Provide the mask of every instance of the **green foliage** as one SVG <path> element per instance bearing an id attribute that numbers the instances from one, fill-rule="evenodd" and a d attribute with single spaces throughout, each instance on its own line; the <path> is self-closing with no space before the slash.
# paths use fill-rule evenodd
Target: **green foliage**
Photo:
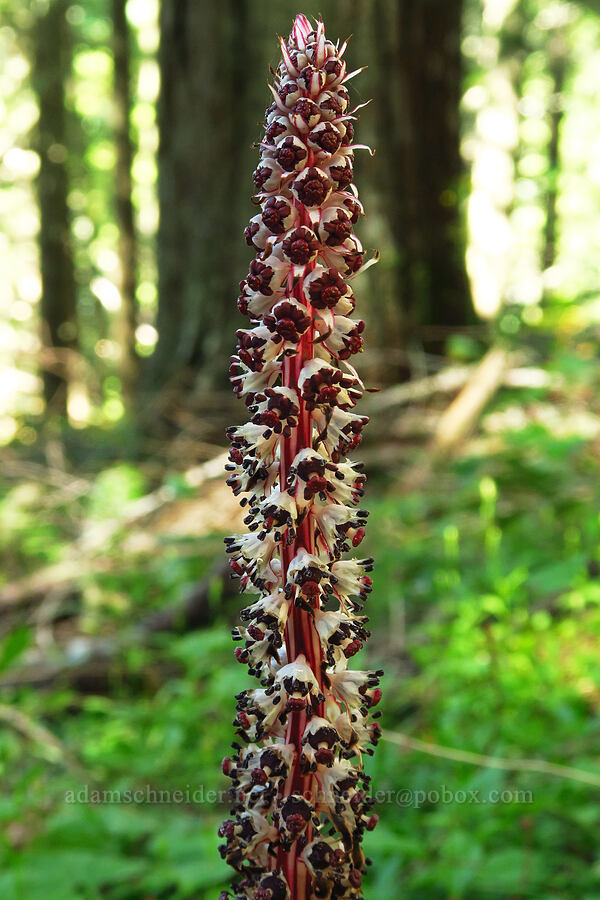
<path id="1" fill-rule="evenodd" d="M 104 518 L 119 514 L 127 502 L 142 496 L 145 492 L 145 481 L 141 472 L 133 464 L 122 463 L 109 469 L 104 470 L 96 479 L 89 498 L 89 507 L 88 514 L 93 518 Z"/>
<path id="2" fill-rule="evenodd" d="M 31 632 L 29 627 L 25 626 L 19 626 L 6 635 L 0 647 L 0 673 L 20 658 L 30 642 Z"/>
<path id="3" fill-rule="evenodd" d="M 0 484 L 0 587 L 65 565 L 78 571 L 67 587 L 48 585 L 34 603 L 8 604 L 0 619 L 0 899 L 10 900 L 209 900 L 229 879 L 218 854 L 216 828 L 228 810 L 219 763 L 231 743 L 234 695 L 246 686 L 244 670 L 234 662 L 229 631 L 234 618 L 218 577 L 211 578 L 208 601 L 210 625 L 188 634 L 146 634 L 138 627 L 145 616 L 186 600 L 222 554 L 221 534 L 187 534 L 150 516 L 134 526 L 119 525 L 125 507 L 148 492 L 164 487 L 178 510 L 200 498 L 183 473 L 222 439 L 220 397 L 204 397 L 206 417 L 171 402 L 170 385 L 158 404 L 137 409 L 153 439 L 147 440 L 123 400 L 115 211 L 112 25 L 106 0 L 66 5 L 72 55 L 66 92 L 69 147 L 53 147 L 69 173 L 68 203 L 77 286 L 78 331 L 67 425 L 42 402 L 41 326 L 35 183 L 40 163 L 33 139 L 39 103 L 31 84 L 31 35 L 47 3 L 1 0 L 0 53 L 3 57 L 2 200 L 5 222 L 0 261 L 7 276 L 0 304 L 0 344 L 4 352 L 0 444 L 9 446 Z M 502 306 L 483 309 L 497 332 L 542 376 L 529 387 L 504 386 L 484 417 L 471 453 L 438 468 L 419 490 L 404 492 L 397 486 L 407 460 L 424 455 L 422 447 L 396 443 L 397 466 L 369 483 L 370 525 L 364 551 L 376 557 L 375 584 L 367 609 L 374 637 L 356 664 L 384 668 L 383 726 L 434 745 L 495 757 L 549 761 L 600 775 L 600 507 L 597 247 L 600 170 L 593 148 L 598 147 L 599 3 L 532 0 L 497 5 L 465 0 L 463 147 L 475 174 L 469 212 L 488 208 L 488 219 L 470 222 L 470 266 L 477 274 L 479 238 L 492 257 L 480 297 L 497 296 Z M 383 740 L 368 766 L 379 802 L 380 825 L 364 844 L 374 862 L 365 897 L 423 900 L 600 900 L 598 789 L 574 779 L 455 761 Z M 137 354 L 150 357 L 157 339 L 157 179 L 158 3 L 129 0 L 132 89 L 130 124 L 135 146 L 132 175 L 137 237 Z M 369 332 L 385 341 L 366 361 L 368 383 L 394 378 L 406 355 L 413 374 L 433 372 L 437 363 L 412 345 L 404 352 L 397 275 L 406 248 L 391 240 L 380 190 L 365 168 L 359 173 L 369 213 L 361 235 L 384 252 L 363 295 Z M 378 52 L 375 17 L 386 5 L 308 1 L 307 11 L 359 24 L 348 52 L 358 66 Z M 254 63 L 269 40 L 266 19 L 283 32 L 293 11 L 291 4 L 245 4 Z M 486 323 L 448 337 L 445 356 L 461 366 L 480 359 L 490 337 Z M 244 82 L 243 111 L 254 118 L 265 97 L 258 65 L 254 82 Z M 68 672 L 40 689 L 14 684 L 55 668 Z M 376 103 L 363 116 L 364 139 L 378 145 Z M 69 670 L 88 660 L 94 689 L 69 681 Z M 558 205 L 555 233 L 546 234 L 550 203 Z M 561 84 L 556 73 L 566 47 L 567 69 Z M 48 744 L 38 726 L 51 730 L 59 742 Z M 94 531 L 108 537 L 91 553 Z M 465 197 L 466 183 L 443 194 Z M 552 158 L 552 127 L 559 141 Z M 115 651 L 103 669 L 105 648 Z M 210 362 L 225 373 L 226 360 Z"/>
<path id="4" fill-rule="evenodd" d="M 393 476 L 371 487 L 371 518 L 365 550 L 377 556 L 374 591 L 368 602 L 373 635 L 364 665 L 385 667 L 383 726 L 436 745 L 507 759 L 543 759 L 600 775 L 597 748 L 600 725 L 600 565 L 599 470 L 594 441 L 566 406 L 554 423 L 543 423 L 549 388 L 504 390 L 482 424 L 501 444 L 484 455 L 471 454 L 440 470 L 419 492 L 399 493 Z M 218 578 L 211 589 L 212 625 L 198 631 L 126 644 L 102 693 L 86 695 L 60 685 L 40 693 L 27 688 L 4 690 L 5 702 L 16 703 L 27 716 L 51 729 L 77 756 L 88 775 L 73 775 L 66 757 L 49 760 L 42 747 L 6 726 L 0 733 L 0 769 L 6 789 L 0 807 L 1 897 L 35 900 L 50 897 L 183 900 L 214 897 L 228 877 L 217 853 L 216 827 L 228 810 L 219 763 L 231 740 L 232 696 L 245 686 L 244 670 L 233 661 L 227 616 Z M 367 899 L 398 892 L 410 900 L 596 899 L 599 874 L 596 837 L 600 824 L 597 787 L 547 774 L 472 765 L 401 748 L 384 740 L 368 765 L 379 799 L 380 826 L 365 842 L 374 864 L 366 888 Z M 85 578 L 82 613 L 106 639 L 127 631 L 151 605 L 160 608 L 186 596 L 220 551 L 213 536 L 193 541 L 182 536 L 144 562 Z M 123 498 L 135 498 L 148 484 L 128 465 L 104 471 L 81 507 L 101 521 L 112 518 Z M 599 370 L 559 347 L 546 370 L 568 381 L 568 398 L 584 396 Z M 24 627 L 3 640 L 0 663 L 8 674 L 24 660 L 32 637 Z M 9 554 L 35 516 L 32 506 L 22 505 L 3 549 Z M 35 545 L 25 546 L 25 563 L 38 559 Z M 58 527 L 58 546 L 67 537 Z M 513 421 L 515 406 L 525 415 Z M 190 502 L 185 489 L 178 502 Z"/>

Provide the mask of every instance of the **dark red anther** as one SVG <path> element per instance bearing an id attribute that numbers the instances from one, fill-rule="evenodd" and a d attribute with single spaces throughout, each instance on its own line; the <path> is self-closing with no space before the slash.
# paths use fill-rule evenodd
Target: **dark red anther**
<path id="1" fill-rule="evenodd" d="M 296 323 L 291 319 L 279 319 L 276 324 L 276 332 L 284 340 L 294 343 L 298 342 L 300 335 L 296 326 Z"/>
<path id="2" fill-rule="evenodd" d="M 331 57 L 324 63 L 324 70 L 327 76 L 327 80 L 333 82 L 341 75 L 342 69 L 342 63 L 337 57 Z"/>
<path id="3" fill-rule="evenodd" d="M 256 414 L 252 419 L 253 423 L 264 425 L 275 430 L 280 424 L 279 418 L 275 412 L 271 411 L 265 411 L 265 412 Z"/>
<path id="4" fill-rule="evenodd" d="M 265 142 L 272 144 L 278 136 L 282 134 L 286 129 L 285 125 L 280 121 L 275 120 L 265 131 Z"/>
<path id="5" fill-rule="evenodd" d="M 218 832 L 218 837 L 224 837 L 229 839 L 233 837 L 235 824 L 232 820 L 224 820 L 219 827 Z"/>
<path id="6" fill-rule="evenodd" d="M 296 165 L 306 158 L 307 154 L 307 149 L 291 136 L 284 139 L 275 152 L 275 156 L 282 169 L 287 172 L 291 172 L 295 169 Z"/>
<path id="7" fill-rule="evenodd" d="M 349 879 L 351 885 L 355 888 L 359 888 L 362 883 L 362 875 L 359 869 L 354 869 L 350 872 Z"/>
<path id="8" fill-rule="evenodd" d="M 370 697 L 370 701 L 368 704 L 369 707 L 373 707 L 377 705 L 381 699 L 382 695 L 382 689 L 378 687 L 372 691 Z"/>
<path id="9" fill-rule="evenodd" d="M 329 170 L 331 176 L 338 186 L 340 190 L 351 184 L 353 177 L 353 170 L 352 165 L 349 160 L 344 165 L 336 166 L 332 166 Z"/>
<path id="10" fill-rule="evenodd" d="M 250 727 L 250 719 L 244 711 L 240 711 L 237 716 L 237 720 L 242 728 L 246 729 Z"/>
<path id="11" fill-rule="evenodd" d="M 363 264 L 363 255 L 359 253 L 355 253 L 344 257 L 349 270 L 350 274 L 353 274 L 359 271 Z"/>
<path id="12" fill-rule="evenodd" d="M 253 895 L 253 900 L 272 900 L 272 892 L 270 889 L 263 887 L 258 887 Z"/>
<path id="13" fill-rule="evenodd" d="M 358 639 L 353 639 L 345 648 L 343 652 L 346 658 L 350 658 L 360 651 L 362 647 L 362 642 Z"/>
<path id="14" fill-rule="evenodd" d="M 356 531 L 352 539 L 352 546 L 357 547 L 362 541 L 365 535 L 365 530 L 363 527 L 359 527 Z"/>
<path id="15" fill-rule="evenodd" d="M 272 233 L 281 235 L 284 231 L 284 220 L 291 214 L 291 208 L 287 202 L 274 197 L 272 197 L 265 204 L 262 214 L 262 220 Z"/>
<path id="16" fill-rule="evenodd" d="M 302 710 L 306 707 L 306 701 L 302 698 L 297 698 L 289 697 L 286 703 L 286 711 L 290 712 Z"/>
<path id="17" fill-rule="evenodd" d="M 320 591 L 319 584 L 314 581 L 306 581 L 301 587 L 301 593 L 305 596 L 311 599 L 319 595 Z"/>
<path id="18" fill-rule="evenodd" d="M 249 635 L 256 641 L 262 641 L 265 637 L 264 633 L 260 628 L 255 625 L 251 625 L 247 630 Z"/>
<path id="19" fill-rule="evenodd" d="M 306 820 L 301 814 L 297 813 L 293 813 L 286 818 L 285 822 L 286 826 L 291 833 L 296 834 L 303 830 L 306 824 Z"/>
<path id="20" fill-rule="evenodd" d="M 318 476 L 315 476 L 310 478 L 306 485 L 304 492 L 304 498 L 307 500 L 311 499 L 315 494 L 327 491 L 328 483 L 326 478 Z"/>
<path id="21" fill-rule="evenodd" d="M 319 401 L 325 404 L 335 405 L 336 400 L 339 392 L 339 388 L 333 385 L 331 386 L 324 386 L 319 393 Z"/>
<path id="22" fill-rule="evenodd" d="M 346 146 L 350 145 L 354 139 L 354 127 L 353 123 L 349 120 L 345 121 L 346 131 L 342 141 L 342 145 Z"/>
<path id="23" fill-rule="evenodd" d="M 253 222 L 247 226 L 244 233 L 248 246 L 253 246 L 253 239 L 259 229 L 259 225 L 257 222 Z"/>
<path id="24" fill-rule="evenodd" d="M 367 831 L 372 831 L 376 826 L 379 820 L 379 816 L 375 813 L 373 813 L 368 820 L 365 827 Z"/>
<path id="25" fill-rule="evenodd" d="M 329 766 L 333 763 L 334 757 L 333 751 L 327 748 L 321 748 L 315 752 L 315 759 L 317 763 L 324 765 Z"/>
<path id="26" fill-rule="evenodd" d="M 341 140 L 341 136 L 338 130 L 329 121 L 321 124 L 309 134 L 309 140 L 312 145 L 316 145 L 328 154 L 334 154 L 340 146 Z"/>
<path id="27" fill-rule="evenodd" d="M 254 768 L 251 773 L 251 780 L 253 784 L 260 785 L 264 786 L 268 781 L 268 777 L 266 772 L 261 768 Z"/>

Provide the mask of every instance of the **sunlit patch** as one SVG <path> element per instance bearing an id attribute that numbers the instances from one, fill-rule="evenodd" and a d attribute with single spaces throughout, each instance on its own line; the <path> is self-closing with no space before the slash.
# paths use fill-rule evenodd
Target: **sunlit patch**
<path id="1" fill-rule="evenodd" d="M 158 15 L 158 0 L 128 0 L 126 7 L 126 14 L 130 23 L 137 28 L 142 28 L 156 22 Z"/>
<path id="2" fill-rule="evenodd" d="M 17 147 L 11 147 L 3 156 L 2 163 L 12 177 L 30 179 L 34 177 L 39 170 L 40 160 L 38 154 L 31 150 L 27 150 Z"/>
<path id="3" fill-rule="evenodd" d="M 114 273 L 118 272 L 119 266 L 119 259 L 116 251 L 109 247 L 103 246 L 99 241 L 95 241 L 91 249 L 93 259 L 97 267 L 104 272 L 109 273 Z"/>
<path id="4" fill-rule="evenodd" d="M 78 52 L 75 56 L 73 65 L 76 73 L 85 79 L 98 79 L 107 78 L 111 75 L 112 69 L 112 59 L 110 55 L 107 51 L 99 49 L 93 50 L 85 50 Z"/>
<path id="5" fill-rule="evenodd" d="M 89 163 L 96 168 L 105 171 L 110 171 L 114 168 L 116 160 L 116 153 L 114 145 L 107 140 L 91 146 L 87 152 L 86 157 Z"/>
<path id="6" fill-rule="evenodd" d="M 18 279 L 17 286 L 17 292 L 21 299 L 32 304 L 39 302 L 42 292 L 41 278 L 37 272 L 32 271 L 24 274 Z"/>
<path id="7" fill-rule="evenodd" d="M 10 314 L 13 319 L 20 322 L 24 322 L 28 320 L 32 317 L 33 311 L 31 305 L 24 301 L 18 301 L 12 304 Z"/>
<path id="8" fill-rule="evenodd" d="M 517 0 L 484 0 L 483 7 L 483 18 L 485 25 L 493 29 L 499 29 L 502 25 L 506 18 L 516 6 Z"/>
<path id="9" fill-rule="evenodd" d="M 15 418 L 11 416 L 0 416 L 0 445 L 5 445 L 11 442 L 18 430 L 18 424 Z"/>
<path id="10" fill-rule="evenodd" d="M 92 414 L 92 408 L 85 384 L 77 381 L 71 381 L 68 386 L 67 407 L 68 416 L 71 425 L 76 428 L 83 428 L 88 424 Z"/>
<path id="11" fill-rule="evenodd" d="M 40 226 L 40 219 L 38 210 L 33 207 L 16 209 L 11 221 L 11 228 L 13 236 L 21 239 L 33 238 L 38 234 Z"/>
<path id="12" fill-rule="evenodd" d="M 465 108 L 471 111 L 475 111 L 481 108 L 488 100 L 488 93 L 486 89 L 483 85 L 474 85 L 467 89 L 467 90 L 463 96 L 462 103 Z"/>
<path id="13" fill-rule="evenodd" d="M 140 66 L 138 80 L 138 95 L 142 101 L 154 102 L 158 96 L 160 87 L 160 71 L 156 61 L 149 59 L 145 59 Z"/>
<path id="14" fill-rule="evenodd" d="M 32 373 L 14 367 L 10 368 L 8 367 L 0 370 L 0 414 L 9 414 L 18 407 L 20 394 L 25 394 L 34 393 L 41 390 L 42 384 L 40 378 Z"/>
<path id="15" fill-rule="evenodd" d="M 152 347 L 158 342 L 158 331 L 150 324 L 145 323 L 138 326 L 135 333 L 136 340 L 144 347 Z"/>
<path id="16" fill-rule="evenodd" d="M 115 396 L 111 396 L 102 404 L 102 412 L 106 419 L 112 422 L 115 422 L 122 418 L 125 412 L 125 409 L 121 399 Z"/>
<path id="17" fill-rule="evenodd" d="M 73 225 L 72 227 L 73 233 L 77 239 L 83 242 L 89 241 L 94 236 L 94 225 L 91 219 L 86 216 L 79 216 L 73 221 Z"/>
<path id="18" fill-rule="evenodd" d="M 7 76 L 16 81 L 21 81 L 30 73 L 30 65 L 27 59 L 21 55 L 15 54 L 8 57 L 4 63 L 4 71 Z"/>
<path id="19" fill-rule="evenodd" d="M 133 162 L 132 173 L 136 181 L 145 184 L 152 184 L 157 180 L 158 174 L 156 163 L 154 159 L 150 157 L 138 154 Z"/>
<path id="20" fill-rule="evenodd" d="M 531 326 L 539 325 L 543 319 L 543 312 L 541 306 L 537 305 L 532 305 L 524 309 L 522 316 L 524 322 Z"/>
<path id="21" fill-rule="evenodd" d="M 159 208 L 153 193 L 151 196 L 147 196 L 146 201 L 140 209 L 138 217 L 138 228 L 142 234 L 150 236 L 156 233 L 159 221 Z"/>
<path id="22" fill-rule="evenodd" d="M 98 277 L 93 280 L 90 286 L 92 291 L 106 310 L 110 312 L 116 312 L 121 308 L 122 300 L 120 292 L 118 288 L 113 282 L 106 278 L 102 277 Z"/>
<path id="23" fill-rule="evenodd" d="M 145 281 L 138 285 L 136 293 L 137 298 L 141 305 L 151 307 L 155 305 L 157 297 L 157 290 L 156 286 L 153 282 Z"/>
<path id="24" fill-rule="evenodd" d="M 94 351 L 99 358 L 107 360 L 118 360 L 121 355 L 121 349 L 119 345 L 116 341 L 105 339 L 101 339 L 94 345 Z"/>
<path id="25" fill-rule="evenodd" d="M 156 113 L 154 105 L 148 102 L 137 102 L 132 111 L 132 120 L 134 125 L 140 130 L 147 129 L 153 126 L 156 120 Z"/>

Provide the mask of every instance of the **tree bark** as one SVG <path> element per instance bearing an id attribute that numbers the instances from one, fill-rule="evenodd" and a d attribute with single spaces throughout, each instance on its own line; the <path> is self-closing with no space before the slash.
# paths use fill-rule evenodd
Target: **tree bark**
<path id="1" fill-rule="evenodd" d="M 42 338 L 49 362 L 43 373 L 45 400 L 52 411 L 62 415 L 66 414 L 67 386 L 69 375 L 69 352 L 77 347 L 76 293 L 68 201 L 69 180 L 67 167 L 68 155 L 67 114 L 65 108 L 65 83 L 69 75 L 71 54 L 68 27 L 65 17 L 68 0 L 55 0 L 35 25 L 32 81 L 39 103 L 39 118 L 35 144 L 40 157 L 40 167 L 37 183 L 40 223 L 39 244 L 42 287 L 41 313 L 42 317 Z"/>
<path id="2" fill-rule="evenodd" d="M 115 186 L 115 204 L 116 220 L 119 230 L 119 243 L 118 247 L 121 275 L 120 289 L 122 301 L 120 328 L 121 372 L 124 399 L 130 408 L 134 397 L 138 373 L 138 359 L 135 348 L 135 334 L 137 319 L 136 292 L 137 268 L 137 239 L 132 198 L 132 180 L 131 171 L 134 149 L 130 128 L 131 95 L 130 86 L 130 37 L 125 11 L 125 0 L 112 0 L 114 76 L 113 94 L 115 121 L 114 131 L 116 155 Z"/>
<path id="3" fill-rule="evenodd" d="M 424 326 L 447 327 L 449 332 L 468 323 L 473 316 L 465 262 L 465 236 L 459 206 L 463 166 L 460 154 L 460 131 L 459 110 L 462 76 L 460 41 L 463 0 L 400 0 L 396 5 L 377 0 L 375 11 L 375 26 L 380 53 L 377 77 L 377 107 L 381 118 L 378 151 L 380 155 L 379 172 L 387 203 L 385 211 L 398 249 L 397 292 L 403 312 L 405 339 L 409 342 L 423 333 Z"/>
<path id="4" fill-rule="evenodd" d="M 557 28 L 548 42 L 549 70 L 553 83 L 553 91 L 550 114 L 550 137 L 548 147 L 548 187 L 546 193 L 546 220 L 544 230 L 543 265 L 545 269 L 553 265 L 556 257 L 558 184 L 560 164 L 560 132 L 563 115 L 562 96 L 567 68 L 567 50 L 566 37 L 563 28 Z"/>
<path id="5" fill-rule="evenodd" d="M 247 217 L 242 197 L 251 194 L 251 181 L 242 193 L 252 161 L 250 146 L 257 130 L 244 100 L 251 85 L 252 67 L 248 58 L 253 46 L 248 37 L 249 0 L 224 0 L 219 4 L 198 4 L 183 0 L 163 0 L 161 11 L 161 95 L 159 103 L 159 187 L 160 221 L 158 237 L 159 300 L 158 315 L 159 342 L 153 358 L 154 380 L 159 385 L 189 369 L 206 383 L 224 380 L 235 311 L 236 272 L 241 272 L 248 255 L 238 237 Z"/>

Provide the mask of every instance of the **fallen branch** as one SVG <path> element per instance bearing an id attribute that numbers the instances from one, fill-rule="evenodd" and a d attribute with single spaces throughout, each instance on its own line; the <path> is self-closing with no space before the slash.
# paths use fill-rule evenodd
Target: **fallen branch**
<path id="1" fill-rule="evenodd" d="M 81 693 L 107 693 L 122 672 L 123 677 L 127 676 L 126 668 L 119 669 L 120 662 L 126 658 L 127 651 L 133 647 L 148 646 L 152 635 L 159 633 L 183 633 L 203 628 L 210 624 L 214 616 L 213 592 L 215 581 L 222 581 L 222 590 L 219 600 L 219 609 L 227 608 L 230 602 L 239 595 L 237 581 L 231 577 L 230 569 L 226 561 L 222 559 L 207 578 L 200 582 L 184 601 L 152 613 L 140 622 L 113 638 L 93 638 L 77 635 L 64 648 L 64 659 L 51 663 L 41 658 L 27 664 L 5 676 L 0 682 L 0 689 L 28 686 L 40 689 L 50 687 L 57 683 L 67 684 Z M 152 679 L 156 680 L 157 670 L 152 669 Z"/>
<path id="2" fill-rule="evenodd" d="M 12 478 L 20 480 L 29 480 L 43 483 L 64 493 L 67 498 L 79 496 L 91 488 L 91 482 L 86 478 L 79 476 L 72 476 L 57 468 L 42 465 L 30 461 L 26 461 L 6 455 L 3 459 L 1 474 L 3 478 Z"/>
<path id="3" fill-rule="evenodd" d="M 445 369 L 438 373 L 391 387 L 369 397 L 367 405 L 369 409 L 378 410 L 419 402 L 429 399 L 437 393 L 449 393 L 459 389 L 466 383 L 474 367 L 470 366 L 457 366 Z"/>
<path id="4" fill-rule="evenodd" d="M 43 755 L 48 761 L 60 763 L 69 771 L 80 779 L 91 780 L 90 775 L 81 765 L 69 749 L 49 729 L 35 721 L 21 710 L 5 704 L 0 704 L 0 720 L 11 727 L 43 748 Z"/>
<path id="5" fill-rule="evenodd" d="M 78 552 L 91 552 L 103 549 L 111 538 L 124 528 L 128 528 L 154 513 L 167 504 L 176 500 L 176 491 L 171 485 L 164 485 L 154 491 L 125 505 L 120 515 L 112 519 L 88 525 L 84 530 L 76 546 Z M 190 469 L 182 477 L 190 488 L 197 488 L 207 481 L 222 476 L 229 453 L 223 452 L 214 458 Z"/>
<path id="6" fill-rule="evenodd" d="M 517 758 L 513 759 L 490 756 L 442 746 L 414 738 L 402 733 L 385 731 L 381 737 L 385 740 L 406 749 L 457 762 L 461 762 L 482 767 L 500 769 L 508 771 L 524 771 L 553 776 L 588 784 L 600 788 L 600 775 L 575 768 L 542 760 Z"/>
<path id="7" fill-rule="evenodd" d="M 449 394 L 462 389 L 471 379 L 476 380 L 480 364 L 447 367 L 438 373 L 387 388 L 376 394 L 365 397 L 364 405 L 370 410 L 379 410 L 419 403 L 430 399 L 437 394 Z M 563 382 L 560 375 L 549 373 L 538 367 L 529 366 L 515 367 L 516 355 L 512 353 L 507 361 L 511 367 L 503 372 L 500 384 L 507 387 L 536 389 L 543 388 L 560 387 Z"/>
<path id="8" fill-rule="evenodd" d="M 132 527 L 177 499 L 175 489 L 168 485 L 163 485 L 155 491 L 125 505 L 120 516 L 84 527 L 81 537 L 71 547 L 65 559 L 6 585 L 0 587 L 0 608 L 10 607 L 69 583 L 92 573 L 103 573 L 112 570 L 120 564 L 118 559 L 97 555 L 106 551 L 110 541 L 122 531 L 131 531 Z M 207 481 L 222 476 L 227 453 L 222 453 L 213 459 L 188 470 L 183 477 L 190 487 L 197 488 Z M 147 536 L 141 541 L 132 540 L 130 535 L 129 546 L 124 547 L 131 553 L 150 552 L 157 550 L 160 542 Z"/>
<path id="9" fill-rule="evenodd" d="M 506 349 L 499 347 L 489 350 L 472 374 L 463 389 L 439 419 L 431 448 L 434 453 L 445 453 L 455 448 L 471 431 L 483 410 L 500 387 L 509 367 L 510 355 Z"/>
<path id="10" fill-rule="evenodd" d="M 439 418 L 432 438 L 425 453 L 420 458 L 418 464 L 408 470 L 401 480 L 401 488 L 402 492 L 419 490 L 431 475 L 436 461 L 452 454 L 471 432 L 483 410 L 502 384 L 509 369 L 511 357 L 506 349 L 499 347 L 492 347 L 476 367 L 470 369 L 469 376 L 460 392 Z"/>

